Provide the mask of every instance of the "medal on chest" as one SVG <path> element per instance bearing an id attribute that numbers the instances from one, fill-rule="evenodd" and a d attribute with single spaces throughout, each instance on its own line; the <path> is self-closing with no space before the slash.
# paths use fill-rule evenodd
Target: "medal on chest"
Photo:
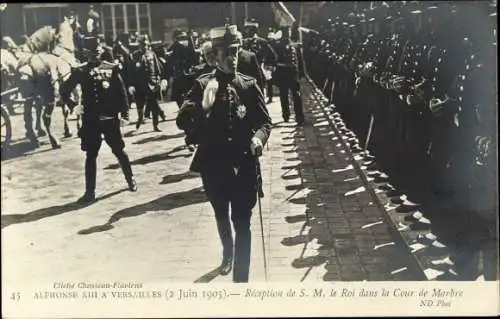
<path id="1" fill-rule="evenodd" d="M 228 106 L 229 112 L 229 118 L 232 118 L 234 113 L 239 120 L 246 118 L 247 110 L 245 105 L 242 104 L 237 93 L 236 89 L 230 85 L 227 85 L 225 92 L 222 94 L 221 99 Z"/>
<path id="2" fill-rule="evenodd" d="M 100 82 L 101 86 L 105 89 L 108 89 L 110 86 L 110 80 L 112 72 L 112 70 L 103 70 L 96 67 L 91 70 L 90 74 L 94 82 Z"/>
<path id="3" fill-rule="evenodd" d="M 243 119 L 246 115 L 247 114 L 247 110 L 245 105 L 241 104 L 242 105 L 238 105 L 236 109 L 236 114 L 239 119 Z"/>

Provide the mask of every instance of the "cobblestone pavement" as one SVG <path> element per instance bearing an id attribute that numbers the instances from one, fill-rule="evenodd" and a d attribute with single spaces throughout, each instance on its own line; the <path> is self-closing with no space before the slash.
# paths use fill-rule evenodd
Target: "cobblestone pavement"
<path id="1" fill-rule="evenodd" d="M 163 105 L 168 121 L 159 124 L 164 132 L 154 133 L 150 121 L 133 135 L 134 124 L 123 127 L 127 148 L 140 189 L 137 193 L 130 193 L 114 157 L 107 145 L 103 144 L 98 161 L 98 202 L 84 208 L 74 203 L 84 190 L 84 156 L 76 137 L 63 140 L 62 149 L 52 151 L 48 142 L 35 152 L 22 150 L 22 140 L 12 149 L 24 151 L 23 155 L 2 161 L 2 275 L 7 286 L 18 281 L 31 282 L 63 280 L 109 281 L 113 280 L 147 282 L 167 281 L 178 282 L 230 282 L 232 276 L 217 276 L 215 269 L 220 262 L 221 250 L 213 214 L 202 189 L 200 177 L 187 171 L 192 154 L 184 147 L 184 135 L 175 127 L 176 105 L 168 102 Z M 406 245 L 377 204 L 372 189 L 365 189 L 365 180 L 353 166 L 351 155 L 330 126 L 327 116 L 311 96 L 311 87 L 304 85 L 307 124 L 299 129 L 292 123 L 282 123 L 278 99 L 268 105 L 275 126 L 262 159 L 265 198 L 261 199 L 269 282 L 393 280 L 420 280 L 425 278 Z M 252 221 L 252 259 L 250 281 L 265 281 L 258 209 L 256 205 Z M 22 114 L 13 117 L 14 139 L 23 137 Z M 61 115 L 56 112 L 54 133 L 62 135 Z"/>

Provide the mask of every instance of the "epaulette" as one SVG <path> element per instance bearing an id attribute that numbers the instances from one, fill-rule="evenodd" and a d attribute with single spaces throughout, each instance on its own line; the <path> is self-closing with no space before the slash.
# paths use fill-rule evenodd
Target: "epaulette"
<path id="1" fill-rule="evenodd" d="M 84 62 L 82 63 L 81 63 L 73 67 L 75 69 L 77 69 L 85 67 L 87 64 L 88 66 L 88 62 Z"/>
<path id="2" fill-rule="evenodd" d="M 243 74 L 238 72 L 238 73 L 242 79 L 246 82 L 256 81 L 256 79 L 254 77 Z"/>
<path id="3" fill-rule="evenodd" d="M 119 68 L 119 63 L 113 63 L 105 60 L 101 62 L 100 68 L 103 69 L 110 69 Z"/>
<path id="4" fill-rule="evenodd" d="M 207 73 L 205 73 L 199 76 L 198 79 L 199 80 L 201 81 L 209 78 L 215 74 L 215 69 L 214 71 Z"/>

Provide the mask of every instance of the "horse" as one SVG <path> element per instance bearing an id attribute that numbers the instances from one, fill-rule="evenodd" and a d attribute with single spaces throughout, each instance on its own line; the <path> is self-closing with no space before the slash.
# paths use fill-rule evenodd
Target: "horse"
<path id="1" fill-rule="evenodd" d="M 68 61 L 67 56 L 63 57 L 48 53 L 59 44 L 57 35 L 52 27 L 43 27 L 35 32 L 27 40 L 15 53 L 19 60 L 18 69 L 20 80 L 20 90 L 25 99 L 25 119 L 27 134 L 30 139 L 37 144 L 38 142 L 32 131 L 30 123 L 31 119 L 31 107 L 34 100 L 37 114 L 37 122 L 36 127 L 39 136 L 45 135 L 40 125 L 40 118 L 42 111 L 42 107 L 45 103 L 45 108 L 43 108 L 43 121 L 53 148 L 60 148 L 60 143 L 52 134 L 50 130 L 51 116 L 54 106 L 58 104 L 58 90 L 59 84 L 67 80 L 71 73 L 72 63 Z M 68 122 L 68 117 L 69 113 L 65 105 L 61 105 L 64 119 L 64 137 L 71 137 Z M 78 87 L 74 93 L 79 101 L 81 96 L 81 91 Z"/>
<path id="2" fill-rule="evenodd" d="M 0 83 L 1 87 L 0 91 L 3 93 L 15 87 L 18 62 L 17 58 L 9 51 L 5 49 L 1 49 L 0 55 L 2 58 L 0 59 L 1 77 Z M 9 114 L 14 114 L 13 103 L 7 103 L 3 101 L 1 102 L 6 105 Z"/>

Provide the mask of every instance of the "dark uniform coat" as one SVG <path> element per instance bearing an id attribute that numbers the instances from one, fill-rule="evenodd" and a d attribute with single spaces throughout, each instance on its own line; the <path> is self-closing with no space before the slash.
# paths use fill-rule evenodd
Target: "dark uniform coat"
<path id="1" fill-rule="evenodd" d="M 263 90 L 264 88 L 264 77 L 257 58 L 256 54 L 250 51 L 242 49 L 239 53 L 238 58 L 238 72 L 251 77 L 255 78 L 260 89 Z"/>
<path id="2" fill-rule="evenodd" d="M 255 159 L 250 151 L 250 142 L 254 136 L 260 139 L 263 145 L 267 142 L 271 129 L 271 119 L 267 110 L 263 95 L 255 79 L 237 72 L 232 79 L 217 69 L 215 72 L 203 75 L 196 80 L 194 86 L 188 93 L 177 118 L 177 126 L 183 130 L 189 129 L 197 131 L 196 136 L 199 147 L 191 165 L 191 170 L 199 172 L 216 171 L 223 167 L 235 167 L 248 166 L 255 169 Z M 209 117 L 205 116 L 202 107 L 203 92 L 209 81 L 214 78 L 219 79 L 219 89 Z M 224 85 L 229 85 L 226 90 Z"/>
<path id="3" fill-rule="evenodd" d="M 61 85 L 61 97 L 72 109 L 76 102 L 69 100 L 70 94 L 77 84 L 81 84 L 82 88 L 82 102 L 84 109 L 83 120 L 98 120 L 103 117 L 108 118 L 118 118 L 118 114 L 121 113 L 126 117 L 128 116 L 128 103 L 127 96 L 124 84 L 120 74 L 120 66 L 117 64 L 104 61 L 97 64 L 86 63 L 73 71 L 68 80 Z"/>

